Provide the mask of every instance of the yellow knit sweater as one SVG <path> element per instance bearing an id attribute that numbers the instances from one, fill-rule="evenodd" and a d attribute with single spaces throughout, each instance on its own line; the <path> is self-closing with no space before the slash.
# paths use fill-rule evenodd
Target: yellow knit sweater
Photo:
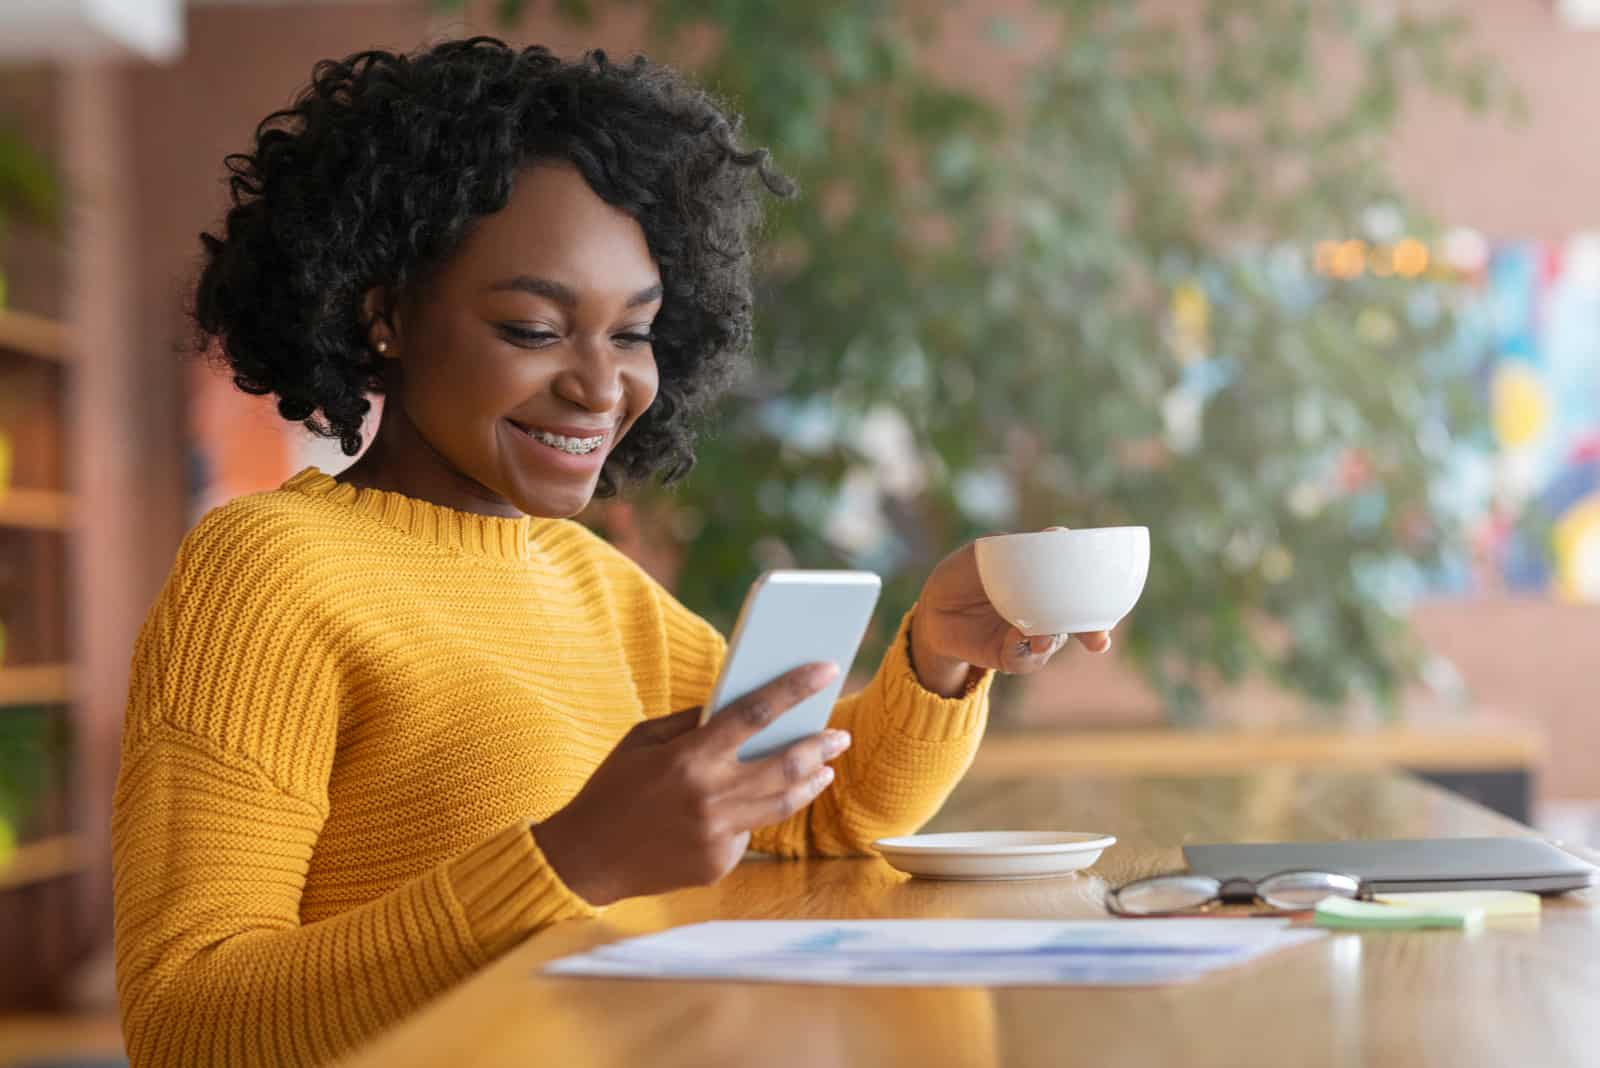
<path id="1" fill-rule="evenodd" d="M 543 858 L 528 828 L 566 804 L 632 724 L 704 701 L 726 648 L 721 637 L 613 548 L 571 521 L 475 516 L 393 493 L 349 487 L 310 467 L 274 491 L 247 496 L 209 513 L 188 536 L 136 643 L 113 822 L 117 977 L 125 1035 L 133 1065 L 309 1065 L 327 1062 L 548 924 L 596 911 L 564 885 Z M 754 837 L 755 848 L 786 855 L 860 853 L 878 836 L 911 832 L 933 814 L 969 763 L 986 721 L 988 675 L 961 699 L 942 699 L 919 686 L 908 662 L 905 625 L 869 685 L 837 705 L 832 721 L 855 735 L 832 787 L 808 809 Z"/>

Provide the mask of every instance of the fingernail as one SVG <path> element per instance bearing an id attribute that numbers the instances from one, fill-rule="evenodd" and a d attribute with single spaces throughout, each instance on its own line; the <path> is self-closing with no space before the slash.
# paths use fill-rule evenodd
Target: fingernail
<path id="1" fill-rule="evenodd" d="M 820 688 L 825 686 L 836 678 L 839 672 L 838 664 L 829 662 L 812 666 L 806 679 L 813 688 Z"/>
<path id="2" fill-rule="evenodd" d="M 815 781 L 818 789 L 821 789 L 833 781 L 835 773 L 831 767 L 824 766 L 815 774 Z"/>
<path id="3" fill-rule="evenodd" d="M 850 747 L 852 739 L 848 731 L 829 729 L 824 732 L 822 747 L 825 759 L 830 759 L 837 756 Z"/>

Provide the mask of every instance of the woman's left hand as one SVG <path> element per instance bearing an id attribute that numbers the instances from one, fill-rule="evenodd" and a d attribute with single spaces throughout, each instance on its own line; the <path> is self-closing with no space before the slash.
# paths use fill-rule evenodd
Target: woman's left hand
<path id="1" fill-rule="evenodd" d="M 917 676 L 927 690 L 947 696 L 958 696 L 966 687 L 973 668 L 994 669 L 1013 674 L 1027 674 L 1040 670 L 1071 636 L 1092 652 L 1104 652 L 1111 647 L 1111 636 L 1103 630 L 1074 635 L 1024 635 L 998 614 L 985 593 L 978 571 L 974 546 L 971 542 L 947 556 L 935 568 L 924 585 L 911 622 L 911 656 Z"/>

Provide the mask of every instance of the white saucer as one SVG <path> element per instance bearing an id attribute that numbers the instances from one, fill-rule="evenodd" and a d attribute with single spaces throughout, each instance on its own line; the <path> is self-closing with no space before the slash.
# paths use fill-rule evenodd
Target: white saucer
<path id="1" fill-rule="evenodd" d="M 890 865 L 913 876 L 950 880 L 1013 880 L 1047 878 L 1068 874 L 1094 864 L 1104 850 L 1116 842 L 1114 836 L 1080 832 L 1020 831 L 927 834 L 881 839 L 873 843 Z"/>

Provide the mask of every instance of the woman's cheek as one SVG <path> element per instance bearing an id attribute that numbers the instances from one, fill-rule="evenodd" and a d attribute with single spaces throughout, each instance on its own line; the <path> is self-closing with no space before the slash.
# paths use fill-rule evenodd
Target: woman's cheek
<path id="1" fill-rule="evenodd" d="M 654 403 L 659 391 L 659 375 L 652 358 L 647 370 L 642 368 L 636 381 L 630 383 L 629 396 L 629 410 L 623 434 L 618 437 L 623 437 Z"/>

